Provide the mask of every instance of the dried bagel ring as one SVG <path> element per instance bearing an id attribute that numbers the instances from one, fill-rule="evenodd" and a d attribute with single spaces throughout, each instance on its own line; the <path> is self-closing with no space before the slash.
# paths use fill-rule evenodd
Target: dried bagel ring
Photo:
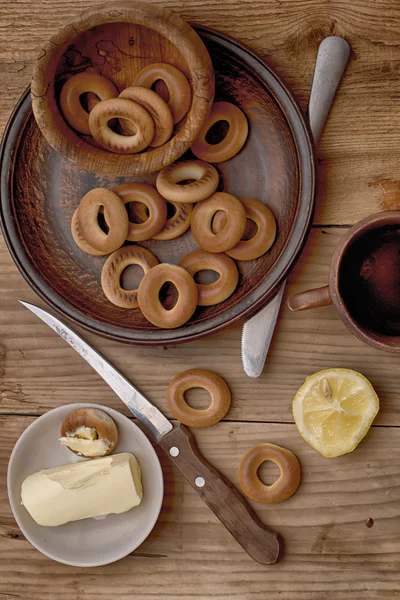
<path id="1" fill-rule="evenodd" d="M 165 201 L 157 191 L 157 190 L 148 184 L 132 182 L 131 183 L 121 184 L 113 190 L 121 199 L 125 205 L 133 202 L 137 202 L 142 204 L 148 208 L 149 215 L 146 221 L 142 223 L 137 223 L 129 222 L 129 227 L 127 237 L 127 241 L 145 241 L 161 231 L 166 221 L 167 215 L 167 210 Z"/>
<path id="2" fill-rule="evenodd" d="M 299 463 L 297 458 L 291 451 L 273 444 L 264 443 L 251 448 L 243 457 L 240 463 L 238 473 L 240 487 L 246 496 L 257 502 L 265 503 L 269 504 L 282 502 L 294 494 L 300 483 L 301 472 Z M 271 485 L 265 485 L 258 476 L 258 469 L 264 461 L 273 461 L 279 468 L 281 473 L 278 479 Z"/>
<path id="3" fill-rule="evenodd" d="M 188 111 L 191 103 L 191 91 L 189 83 L 184 74 L 175 67 L 166 63 L 153 63 L 143 68 L 136 76 L 133 82 L 132 86 L 143 86 L 150 89 L 156 81 L 161 80 L 165 83 L 169 94 L 168 106 L 172 114 L 174 124 L 178 123 L 185 115 Z"/>
<path id="4" fill-rule="evenodd" d="M 215 424 L 221 420 L 227 413 L 230 407 L 231 401 L 231 393 L 229 387 L 223 378 L 215 372 L 201 369 L 190 369 L 175 376 L 170 383 L 167 392 L 167 401 L 169 409 L 173 416 L 185 425 L 192 427 L 207 427 Z M 209 392 L 211 396 L 211 404 L 207 409 L 203 410 L 195 409 L 189 406 L 185 400 L 184 394 L 190 389 L 196 387 L 203 388 Z"/>
<path id="5" fill-rule="evenodd" d="M 170 139 L 173 129 L 173 121 L 171 112 L 166 102 L 155 92 L 145 87 L 136 86 L 127 88 L 120 93 L 119 98 L 124 98 L 135 102 L 141 106 L 149 113 L 153 120 L 155 125 L 155 131 L 154 136 L 149 146 L 156 147 L 163 145 Z M 134 133 L 127 122 L 125 126 L 127 133 Z"/>
<path id="6" fill-rule="evenodd" d="M 272 211 L 260 201 L 248 198 L 239 198 L 244 206 L 246 213 L 246 217 L 254 222 L 257 226 L 257 231 L 251 239 L 247 240 L 240 240 L 236 246 L 225 252 L 230 256 L 236 260 L 252 260 L 260 257 L 270 249 L 275 240 L 276 234 L 276 222 Z M 226 221 L 226 215 L 221 211 L 215 214 L 212 225 L 212 229 L 214 233 L 219 233 L 225 225 Z"/>
<path id="7" fill-rule="evenodd" d="M 88 244 L 88 243 L 82 235 L 81 231 L 79 227 L 78 214 L 79 206 L 75 211 L 72 218 L 71 225 L 71 231 L 74 241 L 79 248 L 86 253 L 95 256 L 103 256 L 109 253 L 97 250 Z"/>
<path id="8" fill-rule="evenodd" d="M 118 97 L 118 90 L 114 84 L 106 78 L 96 73 L 89 73 L 85 71 L 74 75 L 68 79 L 61 89 L 60 98 L 60 106 L 64 117 L 73 128 L 82 133 L 87 135 L 91 135 L 89 124 L 89 114 L 83 107 L 80 100 L 80 96 L 85 93 L 93 93 L 102 101 Z M 93 102 L 92 96 L 90 103 L 88 101 L 89 109 Z"/>
<path id="9" fill-rule="evenodd" d="M 122 273 L 127 266 L 132 265 L 139 265 L 143 270 L 146 275 L 152 268 L 159 264 L 158 260 L 148 249 L 135 245 L 129 245 L 121 248 L 111 254 L 104 264 L 101 275 L 101 283 L 103 291 L 110 302 L 122 308 L 138 308 L 138 303 L 137 299 L 138 289 L 126 290 L 121 287 L 120 280 Z"/>
<path id="10" fill-rule="evenodd" d="M 193 236 L 198 244 L 205 250 L 216 253 L 225 252 L 236 246 L 243 235 L 246 225 L 246 213 L 243 204 L 235 197 L 227 193 L 221 192 L 217 192 L 207 199 L 195 206 L 192 214 L 191 225 L 191 229 Z M 213 232 L 212 227 L 214 215 L 220 210 L 224 211 L 226 215 L 226 224 L 222 230 L 217 234 Z"/>
<path id="11" fill-rule="evenodd" d="M 145 149 L 153 140 L 155 128 L 153 119 L 145 109 L 135 102 L 124 98 L 115 98 L 103 101 L 94 106 L 89 115 L 89 125 L 90 131 L 94 139 L 109 151 L 120 154 L 132 154 L 137 153 Z M 132 122 L 136 129 L 136 134 L 127 136 L 116 133 L 112 131 L 109 125 L 109 121 L 115 118 Z"/>
<path id="12" fill-rule="evenodd" d="M 81 200 L 78 210 L 78 225 L 82 236 L 90 246 L 106 254 L 113 252 L 123 244 L 127 236 L 129 224 L 128 215 L 126 210 L 124 204 L 117 194 L 104 188 L 95 188 L 87 193 Z M 98 215 L 102 206 L 104 210 L 104 217 L 109 229 L 108 233 L 103 232 L 98 222 Z"/>
<path id="13" fill-rule="evenodd" d="M 118 440 L 118 430 L 113 420 L 106 412 L 93 408 L 82 408 L 76 410 L 69 414 L 62 424 L 60 441 L 61 445 L 65 446 L 74 453 L 87 458 L 93 458 L 107 455 L 112 452 L 115 447 Z"/>
<path id="14" fill-rule="evenodd" d="M 195 311 L 197 304 L 197 289 L 196 284 L 193 279 L 185 269 L 176 265 L 164 263 L 153 267 L 143 278 L 140 283 L 138 293 L 138 299 L 139 307 L 147 320 L 154 325 L 163 328 L 170 329 L 179 327 L 188 321 Z M 178 292 L 178 299 L 174 307 L 167 311 L 160 302 L 159 295 L 162 286 L 167 282 L 171 282 L 176 288 Z"/>
<path id="15" fill-rule="evenodd" d="M 243 112 L 236 106 L 227 102 L 218 102 L 212 105 L 211 113 L 208 118 L 191 148 L 194 155 L 198 158 L 205 161 L 213 163 L 217 163 L 226 161 L 232 158 L 241 150 L 245 143 L 248 136 L 248 122 Z M 206 137 L 211 127 L 220 121 L 224 121 L 228 122 L 229 128 L 225 137 L 218 143 L 214 144 L 210 144 L 206 141 Z"/>
<path id="16" fill-rule="evenodd" d="M 217 170 L 211 165 L 202 161 L 190 160 L 191 161 L 179 162 L 170 165 L 162 169 L 157 177 L 156 186 L 160 194 L 166 199 L 170 201 L 188 203 L 193 203 L 201 201 L 212 195 L 218 187 L 219 177 Z M 184 184 L 179 183 L 188 180 L 194 180 L 193 182 Z"/>
<path id="17" fill-rule="evenodd" d="M 192 277 L 201 270 L 211 270 L 219 273 L 219 278 L 211 284 L 201 284 L 197 283 L 198 295 L 198 306 L 210 306 L 222 302 L 232 295 L 237 286 L 239 277 L 237 268 L 233 260 L 223 253 L 210 253 L 203 250 L 194 250 L 182 258 L 178 264 L 187 270 Z"/>
<path id="18" fill-rule="evenodd" d="M 190 227 L 191 216 L 193 208 L 193 204 L 183 203 L 177 203 L 169 201 L 166 201 L 167 209 L 167 219 L 163 227 L 160 232 L 152 237 L 152 239 L 166 241 L 176 239 L 185 233 Z M 132 206 L 131 211 L 135 217 L 143 223 L 149 218 L 146 208 L 143 204 L 137 204 Z M 168 219 L 168 205 L 173 206 L 175 210 L 174 214 Z"/>
<path id="19" fill-rule="evenodd" d="M 89 114 L 95 106 L 101 102 L 101 100 L 94 94 L 90 92 L 86 96 L 87 108 Z M 117 119 L 112 119 L 109 123 L 110 128 L 113 130 L 118 124 L 119 123 Z M 127 133 L 135 133 L 136 131 L 136 127 L 133 131 L 132 129 Z M 125 121 L 126 124 L 129 121 Z M 121 123 L 124 122 L 123 120 Z"/>

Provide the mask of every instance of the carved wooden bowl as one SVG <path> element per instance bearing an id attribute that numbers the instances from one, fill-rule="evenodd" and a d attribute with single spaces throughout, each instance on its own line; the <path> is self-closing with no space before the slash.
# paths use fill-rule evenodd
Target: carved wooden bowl
<path id="1" fill-rule="evenodd" d="M 33 110 L 38 126 L 50 145 L 79 166 L 93 172 L 121 176 L 139 175 L 156 171 L 176 160 L 191 146 L 209 113 L 214 93 L 214 74 L 209 54 L 197 33 L 176 13 L 144 2 L 134 1 L 117 1 L 86 10 L 74 21 L 55 34 L 44 46 L 34 69 L 31 89 Z M 59 97 L 62 86 L 70 75 L 83 71 L 99 73 L 112 81 L 120 91 L 131 85 L 136 74 L 147 65 L 157 62 L 164 62 L 174 65 L 186 75 L 191 85 L 192 93 L 192 103 L 187 115 L 175 130 L 172 138 L 163 146 L 132 155 L 120 155 L 101 149 L 91 137 L 78 133 L 65 121 L 59 107 Z"/>
<path id="2" fill-rule="evenodd" d="M 197 28 L 213 60 L 216 80 L 216 99 L 231 102 L 243 109 L 249 123 L 249 136 L 243 149 L 233 159 L 216 165 L 220 175 L 220 188 L 238 197 L 247 196 L 263 201 L 273 210 L 277 223 L 277 238 L 270 251 L 257 260 L 238 262 L 239 284 L 233 295 L 221 304 L 208 307 L 198 307 L 193 316 L 184 326 L 174 330 L 159 329 L 150 324 L 138 309 L 131 310 L 119 308 L 110 303 L 103 294 L 100 282 L 101 271 L 106 258 L 86 255 L 73 242 L 70 227 L 72 216 L 82 196 L 93 187 L 102 186 L 112 189 L 125 180 L 114 176 L 107 177 L 87 172 L 52 149 L 41 134 L 33 117 L 28 92 L 22 97 L 11 119 L 3 140 L 1 159 L 1 189 L 0 218 L 6 242 L 19 269 L 30 285 L 53 309 L 91 331 L 119 341 L 146 344 L 166 344 L 192 340 L 250 316 L 273 297 L 299 254 L 306 237 L 312 216 L 315 183 L 314 162 L 311 139 L 306 122 L 294 100 L 273 71 L 251 51 L 224 35 L 202 27 Z M 176 262 L 197 246 L 189 230 L 175 241 L 151 241 L 140 243 L 151 250 L 161 262 Z M 139 179 L 154 184 L 156 174 Z M 184 158 L 193 157 L 188 150 Z"/>

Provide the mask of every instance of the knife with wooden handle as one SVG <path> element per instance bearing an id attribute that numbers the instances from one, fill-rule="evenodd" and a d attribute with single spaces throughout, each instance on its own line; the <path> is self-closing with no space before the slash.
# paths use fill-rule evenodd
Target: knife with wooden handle
<path id="1" fill-rule="evenodd" d="M 317 145 L 328 117 L 330 109 L 350 55 L 350 47 L 346 40 L 337 36 L 331 36 L 324 39 L 319 47 L 310 95 L 308 110 L 308 118 L 315 145 Z M 287 281 L 284 281 L 276 295 L 263 309 L 243 325 L 241 346 L 243 369 L 249 377 L 256 378 L 261 375 L 277 321 L 285 287 Z"/>
<path id="2" fill-rule="evenodd" d="M 249 555 L 258 562 L 264 564 L 274 564 L 278 558 L 280 550 L 280 544 L 278 535 L 261 522 L 241 493 L 210 464 L 205 459 L 198 448 L 194 436 L 188 428 L 183 425 L 173 426 L 169 420 L 117 370 L 101 355 L 70 328 L 46 311 L 27 302 L 19 301 L 48 325 L 85 359 L 113 390 L 137 419 L 142 423 L 154 440 L 165 452 L 196 491 Z"/>

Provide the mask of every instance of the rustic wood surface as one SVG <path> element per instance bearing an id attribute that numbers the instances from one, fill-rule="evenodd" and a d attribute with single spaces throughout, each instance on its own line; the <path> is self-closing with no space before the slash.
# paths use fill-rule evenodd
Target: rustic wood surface
<path id="1" fill-rule="evenodd" d="M 173 447 L 179 448 L 179 454 L 172 458 L 172 462 L 184 476 L 201 498 L 224 525 L 249 556 L 260 564 L 269 565 L 276 563 L 281 554 L 282 544 L 279 534 L 262 522 L 258 516 L 251 508 L 246 498 L 231 481 L 224 478 L 214 465 L 207 461 L 198 446 L 195 433 L 181 423 L 173 428 L 159 443 L 169 457 Z M 206 484 L 202 487 L 198 487 L 195 481 L 201 477 Z"/>
<path id="2" fill-rule="evenodd" d="M 350 335 L 331 307 L 296 315 L 283 308 L 264 373 L 259 380 L 248 380 L 241 369 L 239 326 L 189 345 L 166 348 L 138 348 L 122 346 L 93 336 L 85 336 L 167 414 L 165 391 L 171 376 L 188 367 L 216 368 L 228 381 L 233 390 L 233 405 L 224 423 L 195 433 L 204 456 L 235 484 L 238 462 L 245 451 L 255 443 L 268 441 L 284 445 L 296 453 L 302 465 L 302 483 L 297 493 L 281 506 L 253 506 L 261 519 L 285 537 L 285 555 L 279 563 L 267 568 L 249 559 L 194 491 L 161 456 L 166 482 L 166 495 L 160 521 L 147 541 L 132 555 L 114 565 L 93 569 L 79 569 L 51 562 L 32 548 L 19 532 L 8 506 L 5 481 L 8 457 L 19 435 L 36 415 L 68 401 L 93 401 L 124 410 L 117 398 L 73 350 L 17 302 L 18 298 L 40 303 L 24 282 L 0 239 L 0 575 L 0 600 L 19 598 L 39 600 L 95 598 L 193 600 L 225 599 L 254 600 L 267 596 L 272 600 L 347 600 L 392 599 L 400 596 L 399 558 L 400 468 L 397 357 L 367 347 Z M 354 52 L 319 148 L 319 190 L 314 229 L 303 254 L 290 278 L 288 292 L 326 284 L 331 256 L 345 226 L 380 209 L 400 207 L 399 152 L 396 135 L 399 128 L 400 5 L 394 0 L 228 0 L 222 4 L 211 0 L 155 0 L 157 4 L 177 9 L 184 18 L 211 26 L 238 38 L 264 56 L 283 76 L 305 109 L 318 44 L 326 34 L 344 35 Z M 293 395 L 308 374 L 329 366 L 344 366 L 361 371 L 372 381 L 381 399 L 381 410 L 371 431 L 354 453 L 337 459 L 323 459 L 302 440 L 292 422 L 290 407 Z M 29 2 L 0 0 L 0 128 L 4 127 L 13 106 L 29 82 L 38 47 L 74 13 L 95 4 L 94 0 L 75 2 L 48 0 Z M 275 474 L 272 467 L 264 470 L 271 481 Z M 364 524 L 369 517 L 375 521 L 372 528 Z M 192 400 L 203 406 L 203 395 Z"/>

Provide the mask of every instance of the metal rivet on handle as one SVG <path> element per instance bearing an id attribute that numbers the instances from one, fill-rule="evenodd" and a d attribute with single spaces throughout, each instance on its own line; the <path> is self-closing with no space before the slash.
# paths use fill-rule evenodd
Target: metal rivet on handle
<path id="1" fill-rule="evenodd" d="M 200 477 L 196 477 L 195 481 L 195 485 L 200 488 L 205 486 L 205 479 L 203 477 L 199 476 Z"/>
<path id="2" fill-rule="evenodd" d="M 173 447 L 170 448 L 169 453 L 172 457 L 176 457 L 178 456 L 180 452 L 178 447 L 173 446 Z"/>

